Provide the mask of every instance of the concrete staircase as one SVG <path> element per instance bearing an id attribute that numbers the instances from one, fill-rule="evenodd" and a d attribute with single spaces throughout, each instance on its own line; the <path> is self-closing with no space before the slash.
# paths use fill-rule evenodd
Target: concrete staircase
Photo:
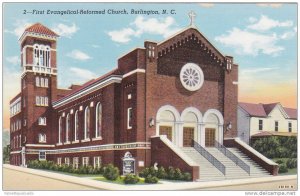
<path id="1" fill-rule="evenodd" d="M 270 174 L 241 152 L 235 148 L 226 148 L 250 166 L 250 175 L 227 157 L 216 148 L 212 147 L 204 148 L 226 167 L 226 175 L 224 175 L 213 165 L 197 151 L 192 147 L 185 147 L 181 150 L 199 165 L 200 169 L 200 175 L 199 173 L 200 179 L 197 181 L 210 181 L 230 179 L 246 178 L 253 177 L 270 176 Z"/>

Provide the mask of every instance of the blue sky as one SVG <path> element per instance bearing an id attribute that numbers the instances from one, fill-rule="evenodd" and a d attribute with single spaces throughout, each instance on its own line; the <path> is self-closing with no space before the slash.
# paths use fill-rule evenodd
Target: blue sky
<path id="1" fill-rule="evenodd" d="M 170 35 L 189 25 L 188 13 L 192 10 L 197 14 L 195 23 L 199 30 L 224 54 L 234 56 L 235 62 L 239 64 L 239 97 L 241 101 L 265 102 L 270 101 L 279 101 L 286 105 L 296 107 L 297 63 L 297 4 L 207 4 L 195 3 L 183 4 L 171 3 L 161 4 L 153 3 L 149 4 L 135 3 L 15 3 L 5 3 L 3 17 L 3 40 L 4 104 L 15 95 L 20 88 L 20 52 L 18 37 L 27 25 L 39 22 L 52 29 L 61 35 L 58 41 L 58 79 L 59 87 L 65 88 L 74 83 L 82 83 L 90 79 L 101 75 L 116 67 L 118 58 L 135 47 L 143 47 L 144 40 L 162 41 Z M 176 14 L 158 15 L 140 15 L 136 14 L 120 15 L 49 15 L 45 14 L 39 15 L 23 14 L 24 10 L 30 11 L 34 10 L 68 10 L 81 9 L 98 10 L 109 9 L 120 10 L 125 9 L 129 12 L 133 9 L 154 10 L 171 9 L 175 10 Z"/>

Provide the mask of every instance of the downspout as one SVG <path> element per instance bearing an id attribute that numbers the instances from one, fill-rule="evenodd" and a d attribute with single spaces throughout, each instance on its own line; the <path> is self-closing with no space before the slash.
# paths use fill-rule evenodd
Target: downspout
<path id="1" fill-rule="evenodd" d="M 147 95 L 147 89 L 146 91 L 147 87 L 147 58 L 146 58 L 145 59 L 145 71 L 146 69 L 145 74 L 145 80 L 144 78 L 145 82 L 145 89 L 144 87 L 145 91 L 144 94 L 145 98 L 145 102 L 144 106 L 145 108 L 144 107 L 145 114 L 144 112 L 145 126 L 144 124 L 145 128 L 145 145 L 147 142 L 147 117 L 146 119 L 147 115 L 147 97 L 146 99 Z M 147 161 L 147 148 L 145 151 L 145 165 Z M 145 51 L 145 57 L 146 57 L 146 50 Z"/>

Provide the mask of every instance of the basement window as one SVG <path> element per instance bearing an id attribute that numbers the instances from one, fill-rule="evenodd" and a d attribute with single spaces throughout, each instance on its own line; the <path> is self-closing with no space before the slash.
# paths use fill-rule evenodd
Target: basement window
<path id="1" fill-rule="evenodd" d="M 39 160 L 46 160 L 46 152 L 44 151 L 39 151 Z"/>

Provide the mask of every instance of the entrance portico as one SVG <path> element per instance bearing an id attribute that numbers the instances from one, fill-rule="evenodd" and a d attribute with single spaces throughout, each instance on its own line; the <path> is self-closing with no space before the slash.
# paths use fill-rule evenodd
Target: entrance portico
<path id="1" fill-rule="evenodd" d="M 185 147 L 192 146 L 192 140 L 197 141 L 200 145 L 205 146 L 212 146 L 215 140 L 222 144 L 223 142 L 223 125 L 224 123 L 222 114 L 218 110 L 214 109 L 210 109 L 206 111 L 204 115 L 195 107 L 188 107 L 183 110 L 181 114 L 178 111 L 174 106 L 169 105 L 165 105 L 160 108 L 157 113 L 156 118 L 156 135 L 166 135 L 168 139 L 176 145 L 180 147 Z"/>

